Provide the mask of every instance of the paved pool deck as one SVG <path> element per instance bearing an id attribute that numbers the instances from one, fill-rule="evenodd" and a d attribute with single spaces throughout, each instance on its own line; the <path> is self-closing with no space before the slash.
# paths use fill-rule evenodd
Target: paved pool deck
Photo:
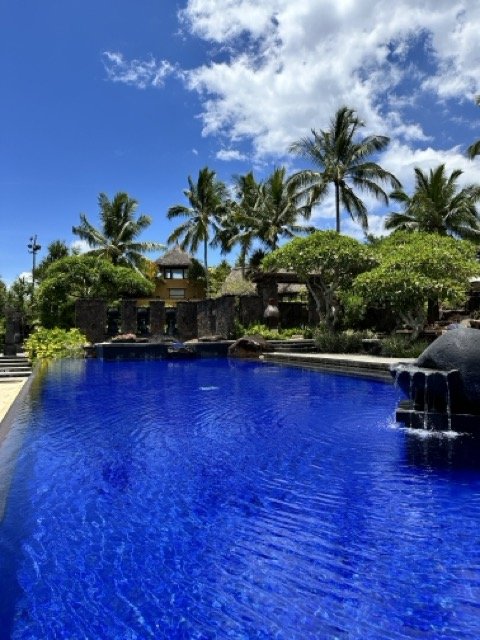
<path id="1" fill-rule="evenodd" d="M 272 352 L 264 354 L 263 361 L 286 365 L 318 370 L 322 370 L 361 376 L 378 378 L 386 380 L 392 379 L 390 371 L 391 366 L 399 363 L 406 364 L 414 363 L 414 359 L 408 358 L 391 358 L 359 354 L 332 354 L 302 353 Z"/>
<path id="2" fill-rule="evenodd" d="M 14 379 L 2 381 L 0 384 L 0 423 L 2 422 L 23 387 L 29 378 L 14 378 Z"/>

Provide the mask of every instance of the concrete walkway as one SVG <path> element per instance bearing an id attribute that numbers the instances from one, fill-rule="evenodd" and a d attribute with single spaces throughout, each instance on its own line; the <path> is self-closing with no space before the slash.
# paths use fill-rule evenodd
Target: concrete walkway
<path id="1" fill-rule="evenodd" d="M 2 381 L 0 385 L 0 422 L 3 420 L 11 406 L 20 392 L 27 380 L 27 378 L 14 378 L 12 379 Z"/>

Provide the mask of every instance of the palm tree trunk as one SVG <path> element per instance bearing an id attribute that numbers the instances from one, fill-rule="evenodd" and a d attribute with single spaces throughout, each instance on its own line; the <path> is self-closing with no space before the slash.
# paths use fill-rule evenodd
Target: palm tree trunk
<path id="1" fill-rule="evenodd" d="M 208 240 L 206 237 L 204 240 L 204 266 L 205 270 L 206 288 L 206 297 L 208 297 L 209 291 L 209 278 L 208 269 L 207 254 Z"/>
<path id="2" fill-rule="evenodd" d="M 338 182 L 335 182 L 335 196 L 336 218 L 336 232 L 340 234 L 340 188 Z"/>

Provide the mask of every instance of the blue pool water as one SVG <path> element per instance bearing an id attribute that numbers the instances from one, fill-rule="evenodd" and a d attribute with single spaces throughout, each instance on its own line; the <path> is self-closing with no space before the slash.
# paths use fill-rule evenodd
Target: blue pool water
<path id="1" fill-rule="evenodd" d="M 255 363 L 203 360 L 192 362 L 67 362 L 55 364 L 24 406 L 4 443 L 3 485 L 11 483 L 0 529 L 0 638 L 34 640 L 186 638 L 379 640 L 383 639 L 478 639 L 480 635 L 480 451 L 474 438 L 412 435 L 392 422 L 400 391 L 385 383 Z M 4 451 L 12 456 L 22 440 L 13 468 Z"/>

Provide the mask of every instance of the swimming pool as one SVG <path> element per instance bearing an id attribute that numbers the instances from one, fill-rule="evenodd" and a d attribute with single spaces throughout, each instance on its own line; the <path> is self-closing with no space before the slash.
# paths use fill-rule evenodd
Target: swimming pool
<path id="1" fill-rule="evenodd" d="M 76 361 L 55 363 L 17 417 L 9 439 L 22 437 L 0 531 L 0 638 L 23 639 L 259 638 L 264 639 L 479 639 L 480 635 L 480 477 L 478 448 L 471 438 L 418 437 L 392 423 L 400 391 L 385 383 L 264 364 L 211 359 L 192 362 L 128 362 Z"/>

